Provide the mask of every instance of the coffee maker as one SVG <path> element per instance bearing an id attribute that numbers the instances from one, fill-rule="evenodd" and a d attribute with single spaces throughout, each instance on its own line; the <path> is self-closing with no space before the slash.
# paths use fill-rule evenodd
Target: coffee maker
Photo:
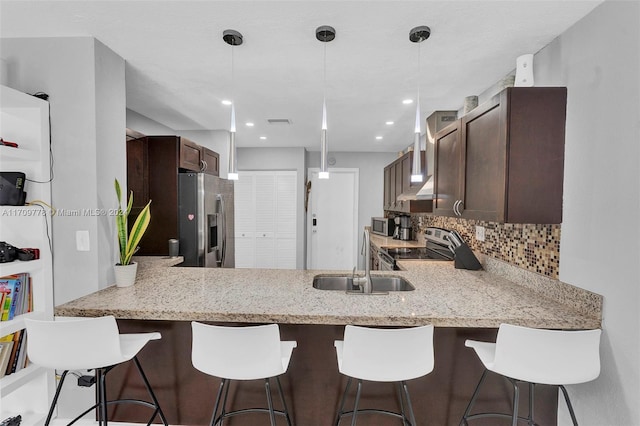
<path id="1" fill-rule="evenodd" d="M 394 225 L 393 239 L 400 239 L 400 229 L 401 229 L 400 225 L 401 221 L 400 220 L 400 216 L 396 216 L 394 219 Z"/>
<path id="2" fill-rule="evenodd" d="M 412 239 L 412 231 L 411 220 L 410 216 L 399 216 L 400 227 L 399 230 L 399 239 L 405 241 Z"/>

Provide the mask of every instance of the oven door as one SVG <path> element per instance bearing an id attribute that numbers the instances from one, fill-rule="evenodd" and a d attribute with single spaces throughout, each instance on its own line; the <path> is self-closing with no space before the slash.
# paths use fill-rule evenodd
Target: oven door
<path id="1" fill-rule="evenodd" d="M 378 251 L 377 256 L 378 256 L 379 266 L 379 270 L 384 271 L 392 271 L 396 270 L 395 261 L 394 259 L 384 253 L 380 251 Z"/>

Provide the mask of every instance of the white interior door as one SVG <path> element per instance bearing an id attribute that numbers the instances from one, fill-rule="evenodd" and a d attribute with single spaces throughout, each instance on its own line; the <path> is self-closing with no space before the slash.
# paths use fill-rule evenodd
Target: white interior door
<path id="1" fill-rule="evenodd" d="M 318 169 L 309 169 L 308 174 L 311 185 L 307 215 L 307 269 L 350 270 L 357 265 L 358 229 L 358 191 L 359 173 L 358 169 L 330 169 L 330 179 L 318 179 Z"/>

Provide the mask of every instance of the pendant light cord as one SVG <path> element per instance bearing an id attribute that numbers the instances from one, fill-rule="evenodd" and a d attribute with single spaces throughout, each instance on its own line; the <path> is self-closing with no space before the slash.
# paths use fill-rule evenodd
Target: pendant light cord
<path id="1" fill-rule="evenodd" d="M 232 43 L 231 48 L 231 98 L 232 108 L 236 107 L 235 106 L 235 89 L 234 68 L 234 46 Z"/>
<path id="2" fill-rule="evenodd" d="M 417 43 L 418 51 L 418 65 L 417 69 L 418 69 L 416 85 L 417 83 L 417 96 L 416 103 L 419 108 L 420 102 L 420 84 L 421 64 L 421 43 Z"/>
<path id="3" fill-rule="evenodd" d="M 323 105 L 326 105 L 326 47 L 327 43 L 325 39 L 325 41 L 323 44 Z"/>

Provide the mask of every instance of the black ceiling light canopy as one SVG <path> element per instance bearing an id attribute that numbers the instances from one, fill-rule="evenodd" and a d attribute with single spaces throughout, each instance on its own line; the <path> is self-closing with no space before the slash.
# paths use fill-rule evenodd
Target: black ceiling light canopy
<path id="1" fill-rule="evenodd" d="M 431 31 L 428 26 L 419 26 L 410 30 L 409 38 L 411 42 L 418 43 L 428 39 L 430 37 Z"/>
<path id="2" fill-rule="evenodd" d="M 316 29 L 316 39 L 322 42 L 329 42 L 335 39 L 336 33 L 335 29 L 333 27 L 325 25 L 326 26 L 321 26 Z"/>
<path id="3" fill-rule="evenodd" d="M 223 40 L 228 44 L 232 46 L 238 46 L 243 44 L 243 37 L 241 33 L 235 30 L 229 29 L 223 31 Z"/>

